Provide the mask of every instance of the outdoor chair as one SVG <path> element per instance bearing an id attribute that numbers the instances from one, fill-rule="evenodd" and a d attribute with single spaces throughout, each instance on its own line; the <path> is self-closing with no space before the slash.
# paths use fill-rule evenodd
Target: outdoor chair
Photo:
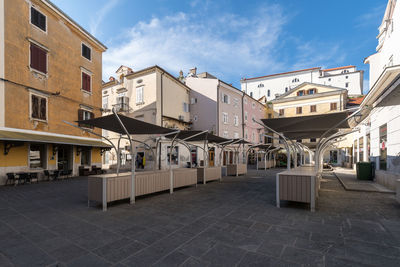
<path id="1" fill-rule="evenodd" d="M 18 181 L 19 179 L 19 183 L 18 184 L 23 182 L 24 184 L 29 181 L 30 183 L 30 178 L 28 173 L 20 173 L 19 176 Z"/>
<path id="2" fill-rule="evenodd" d="M 53 178 L 53 180 L 59 180 L 60 178 L 60 171 L 59 170 L 55 170 L 53 174 L 51 175 Z"/>
<path id="3" fill-rule="evenodd" d="M 29 179 L 31 183 L 35 181 L 37 183 L 39 182 L 38 175 L 38 173 L 30 173 L 29 175 L 28 173 Z"/>
<path id="4" fill-rule="evenodd" d="M 47 176 L 47 181 L 50 181 L 50 172 L 48 170 L 44 170 L 44 174 L 46 178 Z"/>
<path id="5" fill-rule="evenodd" d="M 10 180 L 10 185 L 15 185 L 16 178 L 14 173 L 7 173 L 6 176 L 7 174 L 7 179 L 5 184 L 6 186 L 9 182 Z M 12 184 L 11 182 L 12 180 Z"/>

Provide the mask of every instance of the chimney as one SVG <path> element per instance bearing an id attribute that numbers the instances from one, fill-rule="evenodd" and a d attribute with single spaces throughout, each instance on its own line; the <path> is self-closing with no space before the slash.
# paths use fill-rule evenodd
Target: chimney
<path id="1" fill-rule="evenodd" d="M 189 71 L 189 72 L 192 76 L 196 76 L 197 72 L 197 67 L 193 67 L 195 68 L 191 68 Z"/>
<path id="2" fill-rule="evenodd" d="M 184 71 L 180 70 L 178 79 L 181 81 L 185 80 L 184 79 L 183 72 Z"/>

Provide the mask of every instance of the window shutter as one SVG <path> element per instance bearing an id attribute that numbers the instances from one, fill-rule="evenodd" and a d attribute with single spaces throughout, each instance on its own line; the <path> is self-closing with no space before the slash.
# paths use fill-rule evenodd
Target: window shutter
<path id="1" fill-rule="evenodd" d="M 31 117 L 34 118 L 39 118 L 39 100 L 37 96 L 33 95 L 31 97 L 31 113 L 32 111 Z"/>
<path id="2" fill-rule="evenodd" d="M 83 111 L 84 110 L 80 109 L 78 111 L 78 120 L 83 120 Z"/>
<path id="3" fill-rule="evenodd" d="M 47 100 L 44 98 L 40 98 L 40 119 L 44 120 L 48 119 L 46 118 L 47 116 Z"/>

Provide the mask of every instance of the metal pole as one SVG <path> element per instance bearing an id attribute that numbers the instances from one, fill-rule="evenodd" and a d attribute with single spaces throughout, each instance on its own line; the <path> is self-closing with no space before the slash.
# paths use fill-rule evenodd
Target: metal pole
<path id="1" fill-rule="evenodd" d="M 125 126 L 122 122 L 117 113 L 114 107 L 112 110 L 112 111 L 116 117 L 120 125 L 128 137 L 130 144 L 130 151 L 132 163 L 131 166 L 131 193 L 130 202 L 131 204 L 135 203 L 135 166 L 134 162 L 136 158 L 136 156 L 133 149 L 134 149 L 133 143 L 131 139 L 130 135 Z"/>

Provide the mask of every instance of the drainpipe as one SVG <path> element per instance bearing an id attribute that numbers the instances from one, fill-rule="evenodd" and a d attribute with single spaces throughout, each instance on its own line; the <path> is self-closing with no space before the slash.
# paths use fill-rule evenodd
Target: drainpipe
<path id="1" fill-rule="evenodd" d="M 214 133 L 218 136 L 220 135 L 219 132 L 219 118 L 220 114 L 219 113 L 220 97 L 220 82 L 218 79 L 217 92 L 217 104 L 216 121 L 216 133 Z"/>
<path id="2" fill-rule="evenodd" d="M 164 72 L 161 73 L 160 89 L 161 93 L 160 92 L 161 96 L 161 108 L 160 112 L 161 118 L 161 122 L 160 126 L 163 127 L 163 78 Z"/>
<path id="3" fill-rule="evenodd" d="M 246 94 L 242 93 L 242 99 L 241 103 L 242 107 L 242 118 L 241 116 L 242 120 L 242 137 L 244 140 L 244 132 L 245 128 L 244 117 L 244 99 L 245 95 Z M 244 142 L 243 144 L 243 154 L 244 152 Z M 244 158 L 243 160 L 248 160 Z M 245 155 L 242 156 L 245 157 Z"/>

